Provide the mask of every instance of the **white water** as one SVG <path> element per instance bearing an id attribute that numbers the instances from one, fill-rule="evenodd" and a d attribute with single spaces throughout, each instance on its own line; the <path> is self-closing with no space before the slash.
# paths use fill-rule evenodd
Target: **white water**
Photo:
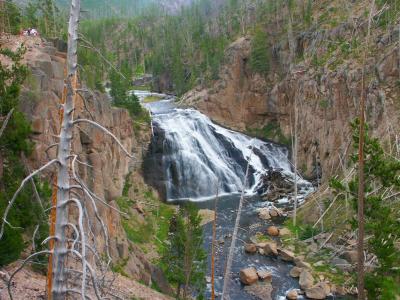
<path id="1" fill-rule="evenodd" d="M 194 109 L 179 109 L 174 107 L 173 100 L 162 100 L 162 101 L 144 104 L 152 113 L 152 126 L 157 129 L 154 139 L 162 139 L 162 162 L 161 160 L 164 181 L 167 200 L 174 200 L 187 199 L 199 201 L 214 197 L 218 187 L 220 195 L 237 193 L 242 192 L 247 162 L 249 162 L 249 174 L 245 188 L 246 194 L 254 194 L 259 186 L 263 175 L 269 169 L 279 169 L 284 173 L 293 175 L 287 149 L 271 142 L 266 142 L 222 127 L 214 123 L 205 115 Z M 149 94 L 141 92 L 137 95 L 142 99 Z M 163 134 L 157 134 L 158 130 Z"/>

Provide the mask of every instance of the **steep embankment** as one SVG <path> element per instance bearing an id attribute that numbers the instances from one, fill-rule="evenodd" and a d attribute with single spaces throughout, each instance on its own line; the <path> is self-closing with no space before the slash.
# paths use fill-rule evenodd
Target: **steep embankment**
<path id="1" fill-rule="evenodd" d="M 117 207 L 117 201 L 122 194 L 126 181 L 135 180 L 135 194 L 140 201 L 140 194 L 149 189 L 142 180 L 141 168 L 142 150 L 149 143 L 150 133 L 147 126 L 137 126 L 125 109 L 113 108 L 105 95 L 95 92 L 85 91 L 85 87 L 81 86 L 81 91 L 76 103 L 75 118 L 84 118 L 91 119 L 103 125 L 115 134 L 126 148 L 136 156 L 133 160 L 126 156 L 112 139 L 95 128 L 84 125 L 75 129 L 73 139 L 73 153 L 77 155 L 82 163 L 78 168 L 77 173 L 99 197 L 105 200 L 109 205 Z M 56 151 L 53 146 L 57 141 L 56 136 L 59 130 L 59 104 L 63 89 L 65 54 L 60 52 L 50 43 L 44 42 L 39 38 L 11 37 L 9 41 L 1 46 L 16 50 L 23 42 L 27 50 L 23 62 L 29 67 L 30 73 L 21 93 L 21 103 L 20 108 L 26 115 L 32 123 L 32 134 L 31 138 L 34 143 L 32 155 L 27 159 L 30 170 L 36 169 L 49 160 L 55 157 Z M 106 225 L 109 235 L 109 248 L 114 264 L 119 266 L 120 272 L 131 278 L 150 286 L 154 280 L 158 286 L 164 286 L 163 275 L 148 260 L 140 248 L 128 239 L 122 225 L 121 216 L 115 211 L 106 206 L 99 203 L 98 207 L 99 215 Z M 123 278 L 119 276 L 115 286 L 121 286 L 131 285 L 140 287 L 129 289 L 121 288 L 115 292 L 123 297 L 143 297 L 147 299 L 164 299 L 168 298 L 146 287 Z M 99 252 L 104 252 L 106 245 L 101 229 L 97 226 L 93 228 L 91 235 Z M 39 296 L 44 291 L 45 283 L 35 287 Z M 44 175 L 50 183 L 53 175 L 51 171 Z M 94 220 L 95 216 L 93 211 L 88 210 L 88 218 Z M 17 278 L 16 287 L 26 284 Z M 44 283 L 44 278 L 38 275 L 39 281 Z M 19 289 L 24 293 L 24 288 Z"/>
<path id="2" fill-rule="evenodd" d="M 225 53 L 225 65 L 220 69 L 219 78 L 209 87 L 200 86 L 184 95 L 181 102 L 185 105 L 194 106 L 217 122 L 242 131 L 264 132 L 264 136 L 280 142 L 288 142 L 293 135 L 295 109 L 298 115 L 297 135 L 299 145 L 298 149 L 299 167 L 304 174 L 311 177 L 315 176 L 321 165 L 324 182 L 343 168 L 351 151 L 350 146 L 351 139 L 350 122 L 357 116 L 359 101 L 361 96 L 362 60 L 368 23 L 363 8 L 368 6 L 362 3 L 346 4 L 346 15 L 340 16 L 341 22 L 337 22 L 340 10 L 336 7 L 338 3 L 334 2 L 325 7 L 314 8 L 314 19 L 317 24 L 303 31 L 299 31 L 295 39 L 295 64 L 289 73 L 289 45 L 285 34 L 278 37 L 271 36 L 269 51 L 271 70 L 264 76 L 254 73 L 250 67 L 251 53 L 251 38 L 241 37 L 229 46 Z M 372 33 L 364 69 L 365 73 L 367 100 L 367 120 L 371 127 L 374 135 L 379 136 L 388 141 L 394 146 L 399 129 L 400 103 L 398 99 L 400 91 L 398 81 L 400 75 L 399 68 L 398 27 L 383 28 L 375 21 L 372 25 Z M 338 15 L 328 15 L 332 11 Z M 274 31 L 270 28 L 266 31 Z"/>

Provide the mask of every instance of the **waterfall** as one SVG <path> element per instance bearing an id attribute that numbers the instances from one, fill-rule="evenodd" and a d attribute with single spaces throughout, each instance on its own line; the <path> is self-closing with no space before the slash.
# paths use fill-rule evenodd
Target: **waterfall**
<path id="1" fill-rule="evenodd" d="M 180 109 L 174 107 L 172 100 L 164 100 L 145 105 L 152 113 L 152 122 L 154 130 L 154 136 L 144 165 L 146 169 L 147 179 L 162 192 L 167 200 L 180 200 L 184 199 L 197 200 L 204 200 L 215 195 L 218 182 L 220 194 L 229 194 L 241 192 L 243 185 L 247 163 L 249 159 L 249 175 L 247 180 L 246 193 L 255 193 L 263 175 L 268 169 L 278 169 L 287 174 L 293 173 L 288 156 L 288 150 L 284 147 L 271 142 L 263 141 L 222 127 L 214 123 L 205 115 L 194 109 Z"/>

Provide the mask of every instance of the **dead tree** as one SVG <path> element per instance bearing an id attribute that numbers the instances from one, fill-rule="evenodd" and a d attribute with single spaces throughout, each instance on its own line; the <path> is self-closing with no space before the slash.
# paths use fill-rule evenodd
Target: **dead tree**
<path id="1" fill-rule="evenodd" d="M 368 30 L 366 38 L 366 44 L 364 51 L 362 69 L 361 96 L 359 114 L 359 118 L 360 122 L 359 127 L 359 138 L 358 161 L 358 212 L 357 214 L 358 218 L 358 233 L 357 254 L 358 258 L 357 265 L 358 276 L 357 280 L 358 298 L 360 300 L 365 300 L 364 283 L 364 246 L 365 224 L 364 212 L 365 199 L 364 164 L 365 160 L 364 153 L 365 118 L 366 93 L 365 88 L 365 65 L 367 52 L 369 47 L 369 43 L 371 24 L 375 2 L 376 1 L 372 0 L 371 3 L 368 21 Z"/>
<path id="2" fill-rule="evenodd" d="M 47 255 L 51 257 L 49 272 L 51 272 L 48 288 L 49 299 L 58 300 L 65 299 L 69 297 L 85 299 L 92 299 L 92 294 L 98 299 L 104 299 L 108 292 L 108 288 L 105 283 L 105 271 L 110 267 L 111 259 L 108 248 L 108 235 L 107 228 L 98 213 L 97 204 L 104 205 L 121 213 L 117 208 L 111 206 L 104 200 L 91 191 L 85 183 L 79 176 L 76 170 L 78 164 L 86 166 L 88 165 L 80 161 L 77 155 L 73 155 L 71 147 L 74 127 L 83 123 L 92 126 L 110 136 L 131 159 L 132 157 L 115 135 L 104 127 L 94 121 L 86 119 L 74 119 L 75 101 L 77 94 L 76 84 L 77 78 L 77 58 L 78 28 L 80 13 L 80 0 L 72 0 L 71 5 L 68 30 L 67 72 L 65 80 L 66 92 L 65 103 L 61 103 L 61 129 L 58 137 L 58 143 L 52 146 L 57 146 L 57 157 L 30 174 L 24 179 L 5 209 L 0 231 L 0 239 L 3 238 L 5 226 L 13 226 L 6 219 L 22 189 L 35 176 L 52 167 L 56 168 L 56 200 L 50 210 L 55 210 L 54 233 L 45 239 L 42 243 L 43 245 L 50 244 L 48 249 L 34 253 L 24 260 L 22 264 L 10 277 L 8 288 L 10 298 L 13 299 L 11 285 L 13 278 L 25 265 L 38 256 Z M 105 242 L 106 260 L 102 257 L 95 245 L 91 245 L 90 241 L 95 239 L 91 229 L 93 221 L 88 217 L 88 206 L 94 213 L 96 220 L 100 225 Z M 77 216 L 75 220 L 69 213 L 73 207 L 77 210 Z M 96 275 L 97 270 L 101 272 L 101 276 Z"/>
<path id="3" fill-rule="evenodd" d="M 251 151 L 250 156 L 246 159 L 248 159 L 245 176 L 243 183 L 241 195 L 235 221 L 235 223 L 232 235 L 232 239 L 228 254 L 227 259 L 226 267 L 224 276 L 223 289 L 221 299 L 224 300 L 229 299 L 228 293 L 229 283 L 231 276 L 230 272 L 232 267 L 234 251 L 235 249 L 237 236 L 240 223 L 241 214 L 244 202 L 244 195 L 247 183 L 247 178 L 249 173 L 249 169 L 251 157 L 253 150 L 253 141 L 251 141 Z"/>

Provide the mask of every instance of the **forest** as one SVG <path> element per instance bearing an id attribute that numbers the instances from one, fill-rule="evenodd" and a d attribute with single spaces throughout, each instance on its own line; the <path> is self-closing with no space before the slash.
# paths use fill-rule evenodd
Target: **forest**
<path id="1" fill-rule="evenodd" d="M 0 299 L 43 299 L 360 299 L 397 300 L 400 296 L 400 57 L 400 0 L 329 1 L 325 0 L 130 0 L 117 1 L 65 0 L 0 0 Z"/>

